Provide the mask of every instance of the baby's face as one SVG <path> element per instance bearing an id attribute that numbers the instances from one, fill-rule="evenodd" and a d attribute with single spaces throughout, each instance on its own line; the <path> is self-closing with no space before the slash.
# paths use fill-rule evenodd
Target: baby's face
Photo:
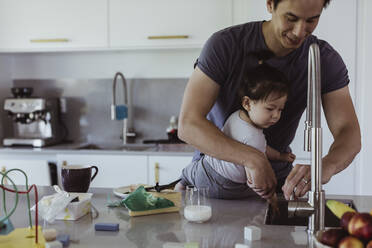
<path id="1" fill-rule="evenodd" d="M 259 100 L 261 101 L 251 101 L 248 112 L 249 117 L 253 124 L 260 128 L 267 128 L 275 124 L 280 119 L 282 111 L 285 105 L 287 99 L 286 95 L 281 97 L 271 94 L 265 101 Z"/>

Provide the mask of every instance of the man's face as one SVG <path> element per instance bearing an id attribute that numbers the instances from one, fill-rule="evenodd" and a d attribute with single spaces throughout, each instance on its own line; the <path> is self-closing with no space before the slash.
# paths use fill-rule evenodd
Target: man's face
<path id="1" fill-rule="evenodd" d="M 271 21 L 274 33 L 273 32 L 275 42 L 278 42 L 282 49 L 286 49 L 293 50 L 301 46 L 304 40 L 313 32 L 317 25 L 323 8 L 324 0 L 281 0 L 274 10 L 274 4 L 272 0 L 267 0 L 267 6 L 268 10 L 272 15 L 272 21 Z"/>

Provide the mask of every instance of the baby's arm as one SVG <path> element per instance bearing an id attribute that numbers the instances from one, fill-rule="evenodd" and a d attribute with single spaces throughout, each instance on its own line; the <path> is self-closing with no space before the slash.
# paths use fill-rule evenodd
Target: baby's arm
<path id="1" fill-rule="evenodd" d="M 273 148 L 269 146 L 267 146 L 266 149 L 266 154 L 269 160 L 277 160 L 282 161 L 293 162 L 294 161 L 296 157 L 293 153 L 289 153 L 285 152 L 286 153 L 281 153 Z"/>

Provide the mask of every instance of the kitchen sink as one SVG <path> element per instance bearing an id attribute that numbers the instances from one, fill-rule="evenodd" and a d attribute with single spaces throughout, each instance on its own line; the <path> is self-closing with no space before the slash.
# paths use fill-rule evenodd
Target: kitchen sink
<path id="1" fill-rule="evenodd" d="M 264 224 L 269 225 L 275 225 L 298 226 L 308 226 L 309 217 L 294 217 L 288 218 L 288 202 L 283 198 L 278 198 L 278 205 L 280 213 L 279 215 L 273 215 L 273 210 L 270 204 L 267 209 L 264 220 Z M 325 206 L 325 227 L 340 227 L 340 220 L 329 210 L 327 206 Z M 334 199 L 344 203 L 351 207 L 351 208 L 356 209 L 356 208 L 352 200 L 338 199 Z M 303 199 L 304 203 L 308 199 Z"/>
<path id="2" fill-rule="evenodd" d="M 138 143 L 128 144 L 96 144 L 88 143 L 90 144 L 85 144 L 77 147 L 76 149 L 81 150 L 104 150 L 123 151 L 147 151 L 156 150 L 157 146 L 156 144 L 142 144 Z"/>

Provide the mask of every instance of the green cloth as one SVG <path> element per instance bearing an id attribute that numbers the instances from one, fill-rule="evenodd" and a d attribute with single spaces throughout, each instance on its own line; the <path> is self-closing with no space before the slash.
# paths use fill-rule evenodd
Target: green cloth
<path id="1" fill-rule="evenodd" d="M 116 207 L 124 205 L 129 209 L 132 211 L 142 211 L 158 209 L 171 207 L 175 206 L 173 202 L 167 199 L 162 197 L 158 197 L 154 196 L 150 193 L 145 190 L 144 186 L 140 186 L 133 192 L 125 198 L 125 199 L 118 203 L 111 203 L 107 206 L 112 207 Z"/>

